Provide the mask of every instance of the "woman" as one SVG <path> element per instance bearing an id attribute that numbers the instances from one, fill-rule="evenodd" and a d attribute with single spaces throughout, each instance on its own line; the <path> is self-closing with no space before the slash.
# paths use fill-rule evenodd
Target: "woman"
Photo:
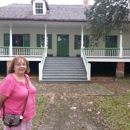
<path id="1" fill-rule="evenodd" d="M 22 123 L 19 126 L 15 127 L 3 126 L 4 128 L 4 130 L 31 130 L 31 119 L 35 116 L 36 112 L 35 105 L 35 98 L 36 90 L 34 86 L 32 85 L 29 77 L 27 74 L 30 72 L 29 63 L 24 57 L 20 56 L 18 56 L 13 59 L 8 70 L 8 74 L 3 80 L 0 84 L 0 108 L 2 111 L 2 108 L 4 109 L 4 116 L 6 114 L 14 114 L 19 115 L 23 112 L 22 111 L 28 94 L 28 99 L 26 105 L 25 111 L 24 111 Z M 3 105 L 4 103 L 4 108 L 3 107 Z"/>

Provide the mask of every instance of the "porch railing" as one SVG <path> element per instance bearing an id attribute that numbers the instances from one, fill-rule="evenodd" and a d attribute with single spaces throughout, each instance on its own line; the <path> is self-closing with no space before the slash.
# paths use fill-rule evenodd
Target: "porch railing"
<path id="1" fill-rule="evenodd" d="M 116 58 L 120 57 L 120 48 L 101 48 L 95 47 L 93 48 L 84 48 L 84 52 L 85 54 L 88 58 L 91 57 L 116 57 Z M 12 55 L 14 56 L 18 55 L 29 56 L 42 56 L 43 54 L 43 52 L 44 48 L 42 47 L 12 47 Z M 5 46 L 0 46 L 0 56 L 10 56 L 10 52 L 9 47 Z M 123 48 L 122 53 L 122 57 L 130 57 L 130 48 Z"/>
<path id="2" fill-rule="evenodd" d="M 31 56 L 42 56 L 44 48 L 42 47 L 13 47 L 12 54 L 13 55 L 15 56 L 16 55 Z"/>
<path id="3" fill-rule="evenodd" d="M 9 47 L 3 46 L 5 47 L 1 46 L 0 47 L 0 56 L 9 56 Z"/>
<path id="4" fill-rule="evenodd" d="M 43 53 L 41 61 L 39 64 L 39 81 L 43 80 L 42 79 L 42 72 L 44 65 L 45 60 L 47 56 L 47 47 L 45 47 Z"/>
<path id="5" fill-rule="evenodd" d="M 42 47 L 12 47 L 12 55 L 15 56 L 19 55 L 26 56 L 42 56 L 44 48 Z M 9 56 L 10 54 L 9 47 L 0 47 L 0 56 Z"/>
<path id="6" fill-rule="evenodd" d="M 86 77 L 89 82 L 90 80 L 90 76 L 91 78 L 90 73 L 91 68 L 89 67 L 91 67 L 90 64 L 90 62 L 89 64 L 87 58 L 85 54 L 85 49 L 83 48 L 81 48 L 81 56 L 83 60 L 84 65 L 87 73 Z"/>
<path id="7" fill-rule="evenodd" d="M 120 57 L 120 48 L 98 48 L 94 47 L 96 48 L 85 48 L 85 55 L 88 57 Z M 123 48 L 122 53 L 122 57 L 130 57 L 130 48 Z"/>
<path id="8" fill-rule="evenodd" d="M 99 48 L 93 47 L 95 48 L 85 48 L 85 55 L 88 57 L 119 57 L 120 55 L 120 49 L 118 48 Z"/>
<path id="9" fill-rule="evenodd" d="M 119 57 L 119 56 L 120 52 L 119 54 L 120 50 L 119 48 L 101 48 L 95 47 L 93 48 L 85 48 L 85 55 L 88 57 Z"/>
<path id="10" fill-rule="evenodd" d="M 130 48 L 123 48 L 123 57 L 130 57 Z"/>

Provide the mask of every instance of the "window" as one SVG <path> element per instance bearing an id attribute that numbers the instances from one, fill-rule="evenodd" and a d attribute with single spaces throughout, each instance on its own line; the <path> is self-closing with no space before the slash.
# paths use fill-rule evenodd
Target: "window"
<path id="1" fill-rule="evenodd" d="M 41 35 L 41 46 L 44 47 L 45 45 L 45 35 Z M 47 45 L 48 43 L 48 36 L 47 38 Z"/>
<path id="2" fill-rule="evenodd" d="M 44 47 L 45 45 L 45 35 L 41 34 L 37 34 L 37 47 Z M 47 43 L 48 49 L 52 49 L 52 34 L 47 34 Z"/>
<path id="3" fill-rule="evenodd" d="M 13 34 L 12 41 L 13 46 L 21 46 L 22 48 L 23 44 L 23 35 L 19 34 Z"/>
<path id="4" fill-rule="evenodd" d="M 106 36 L 106 42 L 117 42 L 117 36 Z"/>
<path id="5" fill-rule="evenodd" d="M 46 15 L 47 11 L 48 9 L 49 11 L 49 7 L 48 4 L 46 0 L 32 0 L 33 8 L 33 15 Z"/>
<path id="6" fill-rule="evenodd" d="M 43 14 L 43 3 L 35 3 L 36 14 Z"/>
<path id="7" fill-rule="evenodd" d="M 26 47 L 24 46 L 29 47 L 30 47 L 30 34 L 12 34 L 12 45 L 15 47 Z M 9 46 L 10 42 L 9 36 L 11 35 L 8 34 L 4 34 L 4 46 Z"/>
<path id="8" fill-rule="evenodd" d="M 78 49 L 82 48 L 81 47 L 81 36 L 79 34 L 78 39 Z M 83 46 L 85 43 L 85 35 L 83 38 Z"/>
<path id="9" fill-rule="evenodd" d="M 74 45 L 74 49 L 80 49 L 81 47 L 81 35 L 75 35 L 75 36 L 74 40 L 75 38 Z M 87 35 L 84 35 L 83 38 L 83 45 L 84 47 L 88 47 L 89 45 L 89 39 Z"/>

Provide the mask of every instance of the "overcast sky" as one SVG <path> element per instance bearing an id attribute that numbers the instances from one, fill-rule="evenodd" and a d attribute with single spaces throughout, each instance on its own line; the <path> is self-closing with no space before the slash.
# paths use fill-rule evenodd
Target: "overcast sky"
<path id="1" fill-rule="evenodd" d="M 75 5 L 79 5 L 83 4 L 83 0 L 47 0 L 48 4 L 68 4 L 66 5 L 70 4 Z M 0 7 L 3 6 L 8 5 L 14 3 L 28 4 L 30 4 L 30 1 L 32 0 L 1 0 L 0 3 Z M 89 4 L 92 5 L 93 4 L 93 0 L 89 0 Z"/>

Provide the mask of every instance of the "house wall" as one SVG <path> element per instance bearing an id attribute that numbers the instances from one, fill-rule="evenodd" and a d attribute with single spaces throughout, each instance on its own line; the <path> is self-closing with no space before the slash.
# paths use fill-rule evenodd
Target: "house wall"
<path id="1" fill-rule="evenodd" d="M 47 34 L 52 34 L 52 49 L 48 49 L 48 54 L 53 54 L 53 56 L 56 56 L 57 54 L 57 34 L 65 34 L 69 35 L 69 56 L 76 56 L 78 53 L 80 56 L 80 49 L 74 49 L 74 35 L 81 35 L 81 29 L 70 29 L 72 30 L 66 29 L 48 29 L 47 27 Z M 37 46 L 36 45 L 36 35 L 39 34 L 44 34 L 44 27 L 43 25 L 43 29 L 24 29 L 20 28 L 16 29 L 12 28 L 12 33 L 15 34 L 30 34 L 30 45 L 33 47 Z M 130 33 L 126 32 L 124 33 L 123 34 L 123 47 L 130 47 L 129 41 L 130 37 Z M 9 33 L 9 28 L 5 29 L 0 29 L 0 46 L 3 46 L 4 42 L 3 35 L 5 33 Z M 118 41 L 117 45 L 119 48 L 120 44 L 120 31 L 118 30 L 114 30 L 116 31 L 112 31 L 110 35 L 117 35 L 118 37 Z M 104 42 L 102 37 L 99 41 L 98 47 L 105 47 L 105 40 Z M 87 35 L 88 33 L 84 31 L 84 35 Z"/>
<path id="2" fill-rule="evenodd" d="M 123 35 L 123 41 L 122 46 L 125 48 L 129 47 L 130 49 L 130 32 L 123 32 L 122 37 Z M 120 47 L 120 31 L 118 30 L 114 30 L 116 31 L 113 31 L 109 34 L 112 36 L 117 36 L 117 47 Z M 105 47 L 105 42 L 102 37 L 99 41 L 98 47 Z"/>
<path id="3" fill-rule="evenodd" d="M 57 34 L 69 35 L 69 56 L 77 56 L 75 55 L 80 54 L 80 49 L 74 49 L 74 35 L 81 35 L 81 30 L 75 30 L 61 29 L 52 29 L 54 30 L 50 30 L 46 31 L 49 33 L 47 34 L 52 34 L 52 49 L 48 49 L 48 54 L 53 54 L 53 56 L 56 56 L 57 54 Z"/>
<path id="4" fill-rule="evenodd" d="M 76 56 L 76 54 L 80 54 L 80 49 L 76 50 L 74 50 L 74 35 L 81 35 L 81 31 L 79 30 L 70 30 L 72 31 L 68 30 L 55 29 L 51 30 L 52 29 L 48 30 L 47 29 L 47 34 L 52 34 L 52 49 L 48 49 L 48 54 L 53 54 L 53 56 L 56 56 L 57 54 L 57 34 L 65 34 L 69 35 L 69 55 L 72 56 Z M 36 30 L 32 29 L 12 29 L 12 33 L 15 34 L 30 34 L 30 46 L 35 47 L 36 45 L 36 35 L 39 34 L 44 34 L 44 27 L 42 31 L 42 29 L 34 29 Z M 4 29 L 6 30 L 0 30 L 0 46 L 4 46 L 4 41 L 3 37 L 4 33 L 9 33 L 9 29 Z"/>
<path id="5" fill-rule="evenodd" d="M 119 30 L 114 30 L 116 31 L 112 31 L 110 34 L 110 36 L 117 36 L 117 47 L 121 46 L 120 45 L 120 34 Z M 103 47 L 104 49 L 105 45 L 105 42 L 103 38 L 102 37 L 99 41 L 98 47 L 102 47 L 101 48 Z M 123 46 L 126 46 L 124 43 L 126 43 L 126 40 L 124 39 L 123 38 L 124 42 L 123 40 Z M 129 37 L 129 36 L 128 35 L 128 37 Z"/>
<path id="6" fill-rule="evenodd" d="M 124 32 L 123 35 L 123 47 L 127 47 L 130 48 L 130 32 Z"/>

